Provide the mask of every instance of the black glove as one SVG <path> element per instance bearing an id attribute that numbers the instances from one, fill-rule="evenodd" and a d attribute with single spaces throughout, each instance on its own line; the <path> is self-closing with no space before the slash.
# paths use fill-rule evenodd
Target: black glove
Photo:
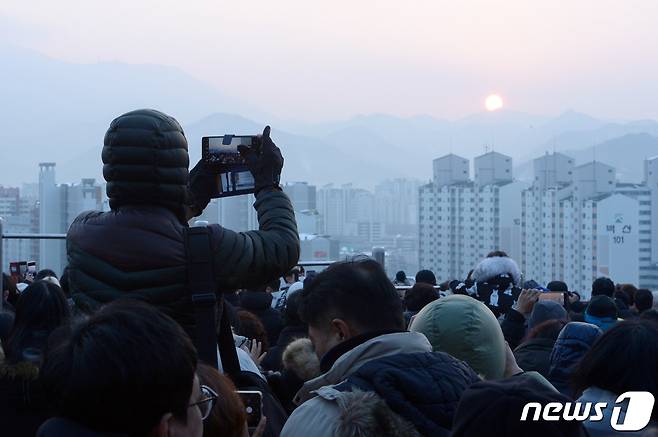
<path id="1" fill-rule="evenodd" d="M 245 159 L 255 181 L 255 190 L 256 194 L 263 189 L 268 188 L 279 188 L 280 176 L 284 161 L 280 150 L 273 142 L 270 137 L 270 126 L 266 126 L 262 134 L 260 150 L 258 150 L 252 146 L 238 146 L 239 152 Z"/>
<path id="2" fill-rule="evenodd" d="M 188 180 L 188 200 L 187 204 L 194 216 L 198 216 L 206 207 L 212 197 L 216 195 L 217 188 L 218 184 L 216 172 L 212 171 L 204 161 L 200 160 L 190 172 Z"/>

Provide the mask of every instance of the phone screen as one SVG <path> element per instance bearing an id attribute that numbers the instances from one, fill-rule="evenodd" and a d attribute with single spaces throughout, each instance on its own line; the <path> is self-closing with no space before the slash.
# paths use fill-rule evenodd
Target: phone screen
<path id="1" fill-rule="evenodd" d="M 262 417 L 262 392 L 258 391 L 242 391 L 238 390 L 237 393 L 241 398 L 245 407 L 245 410 L 247 414 L 247 423 L 249 428 L 256 428 Z"/>
<path id="2" fill-rule="evenodd" d="M 202 156 L 204 161 L 217 171 L 216 189 L 212 196 L 216 198 L 247 194 L 253 193 L 255 189 L 255 182 L 245 160 L 239 152 L 238 146 L 258 146 L 259 140 L 257 136 L 245 136 L 226 135 L 222 136 L 211 136 L 202 138 Z"/>
<path id="3" fill-rule="evenodd" d="M 539 300 L 551 300 L 556 302 L 563 306 L 565 305 L 565 293 L 563 292 L 544 292 L 546 293 L 541 293 L 539 296 Z"/>

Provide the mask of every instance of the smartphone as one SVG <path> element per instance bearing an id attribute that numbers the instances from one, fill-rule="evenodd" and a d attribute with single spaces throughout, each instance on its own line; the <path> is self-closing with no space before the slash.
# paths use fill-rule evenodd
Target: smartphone
<path id="1" fill-rule="evenodd" d="M 238 390 L 237 393 L 241 398 L 244 405 L 247 416 L 247 423 L 249 428 L 256 428 L 261 420 L 263 407 L 262 406 L 262 391 L 244 391 Z"/>
<path id="2" fill-rule="evenodd" d="M 560 304 L 561 305 L 566 307 L 567 303 L 567 297 L 565 292 L 544 292 L 539 295 L 539 300 L 551 300 L 556 302 Z"/>
<path id="3" fill-rule="evenodd" d="M 210 136 L 202 137 L 202 159 L 216 172 L 217 176 L 212 197 L 217 198 L 255 193 L 255 182 L 245 160 L 239 152 L 238 146 L 247 146 L 254 147 L 258 151 L 261 144 L 261 138 L 255 135 L 249 136 L 225 135 L 221 136 Z"/>
<path id="4" fill-rule="evenodd" d="M 28 261 L 27 264 L 27 268 L 26 272 L 25 277 L 27 280 L 32 281 L 36 278 L 37 272 L 36 265 L 36 261 Z"/>

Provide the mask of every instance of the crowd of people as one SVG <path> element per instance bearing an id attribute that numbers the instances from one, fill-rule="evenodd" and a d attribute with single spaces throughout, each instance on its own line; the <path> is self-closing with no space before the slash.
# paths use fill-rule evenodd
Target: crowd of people
<path id="1" fill-rule="evenodd" d="M 111 123 L 102 152 L 112 212 L 86 212 L 73 222 L 67 237 L 68 266 L 60 276 L 50 270 L 40 271 L 33 282 L 19 285 L 4 274 L 0 334 L 0 432 L 8 436 L 190 436 L 194 437 L 297 436 L 609 436 L 627 415 L 639 420 L 624 392 L 658 393 L 658 300 L 651 291 L 599 277 L 584 294 L 557 280 L 544 285 L 525 279 L 516 262 L 502 251 L 492 252 L 463 278 L 438 278 L 429 270 L 421 270 L 413 279 L 399 271 L 391 281 L 380 263 L 366 257 L 337 262 L 317 274 L 298 267 L 299 243 L 292 205 L 276 183 L 284 161 L 265 128 L 260 154 L 244 151 L 256 184 L 257 231 L 238 233 L 213 225 L 195 231 L 186 224 L 208 204 L 213 176 L 201 163 L 188 174 L 187 144 L 182 130 L 174 119 L 151 109 L 125 114 Z M 566 406 L 565 415 L 522 420 L 528 403 L 544 408 Z M 602 417 L 584 414 L 579 421 L 565 418 L 574 402 L 598 404 Z M 658 408 L 652 404 L 646 422 L 631 435 L 658 434 Z"/>

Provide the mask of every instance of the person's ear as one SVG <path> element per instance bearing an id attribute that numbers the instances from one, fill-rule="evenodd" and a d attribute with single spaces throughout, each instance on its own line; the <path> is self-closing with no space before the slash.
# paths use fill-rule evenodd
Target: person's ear
<path id="1" fill-rule="evenodd" d="M 167 413 L 162 416 L 160 420 L 154 429 L 149 433 L 149 437 L 169 437 L 169 428 L 170 422 L 173 417 L 173 413 Z"/>
<path id="2" fill-rule="evenodd" d="M 331 322 L 332 329 L 338 337 L 340 341 L 344 341 L 354 336 L 353 330 L 352 330 L 347 322 L 342 319 L 333 319 Z"/>

